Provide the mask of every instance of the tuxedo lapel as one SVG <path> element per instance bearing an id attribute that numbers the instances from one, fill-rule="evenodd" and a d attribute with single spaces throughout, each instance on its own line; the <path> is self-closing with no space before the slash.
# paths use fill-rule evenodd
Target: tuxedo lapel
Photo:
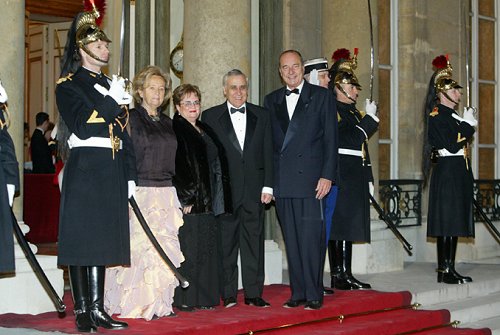
<path id="1" fill-rule="evenodd" d="M 298 101 L 287 129 L 285 137 L 281 150 L 282 152 L 296 135 L 303 124 L 302 120 L 306 113 L 310 100 L 310 90 L 308 84 L 305 82 L 303 87 Z M 286 98 L 285 100 L 285 110 L 286 108 Z"/>
<path id="2" fill-rule="evenodd" d="M 247 148 L 248 148 L 252 140 L 257 124 L 257 117 L 253 112 L 252 110 L 248 108 L 248 104 L 247 103 L 247 107 L 246 118 L 247 116 L 246 123 L 246 127 L 244 145 L 243 151 Z"/>
<path id="3" fill-rule="evenodd" d="M 224 107 L 221 107 L 219 119 L 221 126 L 227 135 L 228 139 L 233 145 L 238 152 L 242 155 L 243 153 L 242 148 L 241 148 L 236 135 L 231 119 L 229 115 L 229 111 L 227 109 L 227 105 L 224 105 Z"/>
<path id="4" fill-rule="evenodd" d="M 279 101 L 276 105 L 276 116 L 281 128 L 283 132 L 283 134 L 286 134 L 290 122 L 285 95 L 283 90 L 283 92 L 281 102 L 280 104 Z"/>

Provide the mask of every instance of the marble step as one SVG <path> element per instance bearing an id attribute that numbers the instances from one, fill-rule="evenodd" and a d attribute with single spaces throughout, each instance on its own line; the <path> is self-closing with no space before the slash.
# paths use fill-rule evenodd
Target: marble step
<path id="1" fill-rule="evenodd" d="M 462 323 L 470 323 L 492 318 L 500 317 L 500 292 L 496 292 L 485 296 L 474 297 L 457 301 L 442 303 L 433 305 L 428 308 L 433 310 L 440 309 L 446 309 L 450 311 L 452 321 L 453 320 L 458 320 Z"/>
<path id="2" fill-rule="evenodd" d="M 500 315 L 498 315 L 498 316 L 490 318 L 475 322 L 465 323 L 460 324 L 459 328 L 488 328 L 492 331 L 492 335 L 500 335 Z"/>

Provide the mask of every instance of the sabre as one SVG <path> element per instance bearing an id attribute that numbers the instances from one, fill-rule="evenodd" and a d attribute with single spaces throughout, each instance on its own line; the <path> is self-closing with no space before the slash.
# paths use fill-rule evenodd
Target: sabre
<path id="1" fill-rule="evenodd" d="M 373 92 L 374 72 L 374 50 L 373 31 L 372 16 L 370 0 L 367 0 L 368 4 L 369 23 L 370 27 L 370 101 L 373 101 Z"/>
<path id="2" fill-rule="evenodd" d="M 412 251 L 413 247 L 404 237 L 399 231 L 395 225 L 387 216 L 371 194 L 370 195 L 370 200 L 375 209 L 379 215 L 379 218 L 383 220 L 387 225 L 388 227 L 402 244 L 406 252 L 411 256 L 412 254 L 411 249 Z"/>
<path id="3" fill-rule="evenodd" d="M 463 23 L 465 34 L 465 55 L 466 61 L 465 65 L 466 73 L 466 99 L 467 107 L 470 107 L 471 103 L 470 98 L 470 82 L 471 80 L 469 64 L 470 62 L 469 43 L 469 39 L 467 23 L 467 19 L 468 13 L 467 13 L 465 4 L 464 2 L 463 13 Z"/>
<path id="4" fill-rule="evenodd" d="M 174 274 L 179 281 L 182 288 L 186 288 L 189 286 L 189 282 L 180 274 L 175 266 L 169 258 L 161 246 L 149 227 L 143 215 L 140 210 L 136 201 L 134 197 L 129 198 L 129 202 L 137 218 L 141 225 L 154 247 L 160 255 L 165 262 L 169 268 Z"/>
<path id="5" fill-rule="evenodd" d="M 13 226 L 14 230 L 17 240 L 34 272 L 42 285 L 46 290 L 50 298 L 53 302 L 58 312 L 62 313 L 66 310 L 66 306 L 56 292 L 40 265 L 32 251 L 22 232 L 15 216 L 11 207 L 11 213 Z"/>
<path id="6" fill-rule="evenodd" d="M 124 42 L 125 26 L 124 28 L 125 20 L 125 4 L 123 0 L 122 1 L 121 21 L 120 26 L 120 54 L 118 68 L 118 76 L 121 77 L 122 75 L 122 69 L 124 61 Z"/>

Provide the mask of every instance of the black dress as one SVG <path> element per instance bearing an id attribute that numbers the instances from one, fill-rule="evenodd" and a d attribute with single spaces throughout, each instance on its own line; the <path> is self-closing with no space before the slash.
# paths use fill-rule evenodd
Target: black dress
<path id="1" fill-rule="evenodd" d="M 429 205 L 427 223 L 427 236 L 449 236 L 474 237 L 473 210 L 473 178 L 470 165 L 465 157 L 459 152 L 472 137 L 475 131 L 467 122 L 459 122 L 452 117 L 454 110 L 443 105 L 438 105 L 429 115 L 428 138 L 429 142 L 435 150 L 446 149 L 449 153 L 458 155 L 440 155 L 432 171 L 429 193 Z"/>
<path id="2" fill-rule="evenodd" d="M 378 122 L 368 115 L 363 116 L 356 108 L 355 104 L 347 104 L 337 101 L 339 141 L 339 176 L 340 182 L 338 190 L 336 207 L 333 215 L 330 240 L 340 240 L 366 242 L 370 242 L 370 214 L 369 191 L 369 182 L 373 182 L 373 177 L 366 139 L 375 133 L 378 127 Z M 345 154 L 343 148 L 360 153 L 360 156 Z"/>
<path id="3" fill-rule="evenodd" d="M 219 234 L 215 216 L 230 211 L 230 194 L 227 173 L 227 163 L 224 159 L 222 147 L 218 145 L 217 139 L 209 127 L 198 121 L 197 126 L 203 131 L 200 133 L 186 120 L 176 113 L 173 120 L 174 127 L 178 142 L 178 148 L 176 156 L 176 174 L 174 178 L 174 183 L 179 195 L 179 199 L 183 206 L 193 205 L 191 213 L 183 216 L 184 224 L 179 231 L 179 237 L 181 248 L 185 258 L 179 270 L 191 284 L 185 289 L 177 287 L 174 300 L 174 306 L 187 306 L 194 307 L 219 305 L 220 301 L 219 281 L 220 265 L 218 254 Z"/>

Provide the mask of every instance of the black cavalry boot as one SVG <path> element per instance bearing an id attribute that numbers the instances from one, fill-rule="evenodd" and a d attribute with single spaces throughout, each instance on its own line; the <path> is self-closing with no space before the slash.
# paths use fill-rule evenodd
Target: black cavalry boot
<path id="1" fill-rule="evenodd" d="M 79 332 L 89 333 L 97 331 L 96 327 L 92 323 L 90 317 L 89 302 L 89 298 L 88 275 L 86 266 L 68 266 L 69 277 L 71 290 L 74 303 L 74 310 L 76 326 Z"/>
<path id="2" fill-rule="evenodd" d="M 344 290 L 368 289 L 372 286 L 368 283 L 364 283 L 356 279 L 352 274 L 351 268 L 352 260 L 352 242 L 346 241 L 340 240 L 342 241 L 334 241 L 335 254 L 334 259 L 334 269 L 332 273 L 332 287 L 337 289 Z"/>
<path id="3" fill-rule="evenodd" d="M 104 311 L 104 290 L 105 266 L 89 266 L 89 281 L 90 303 L 90 316 L 92 323 L 95 327 L 102 327 L 106 329 L 124 329 L 128 327 L 128 324 L 124 322 L 114 320 Z"/>
<path id="4" fill-rule="evenodd" d="M 455 269 L 455 262 L 456 250 L 458 241 L 458 237 L 452 237 L 446 236 L 444 237 L 438 237 L 438 279 L 437 277 L 438 282 L 443 282 L 447 284 L 462 284 L 472 282 L 472 278 L 460 275 Z M 439 259 L 441 256 L 441 265 Z"/>

